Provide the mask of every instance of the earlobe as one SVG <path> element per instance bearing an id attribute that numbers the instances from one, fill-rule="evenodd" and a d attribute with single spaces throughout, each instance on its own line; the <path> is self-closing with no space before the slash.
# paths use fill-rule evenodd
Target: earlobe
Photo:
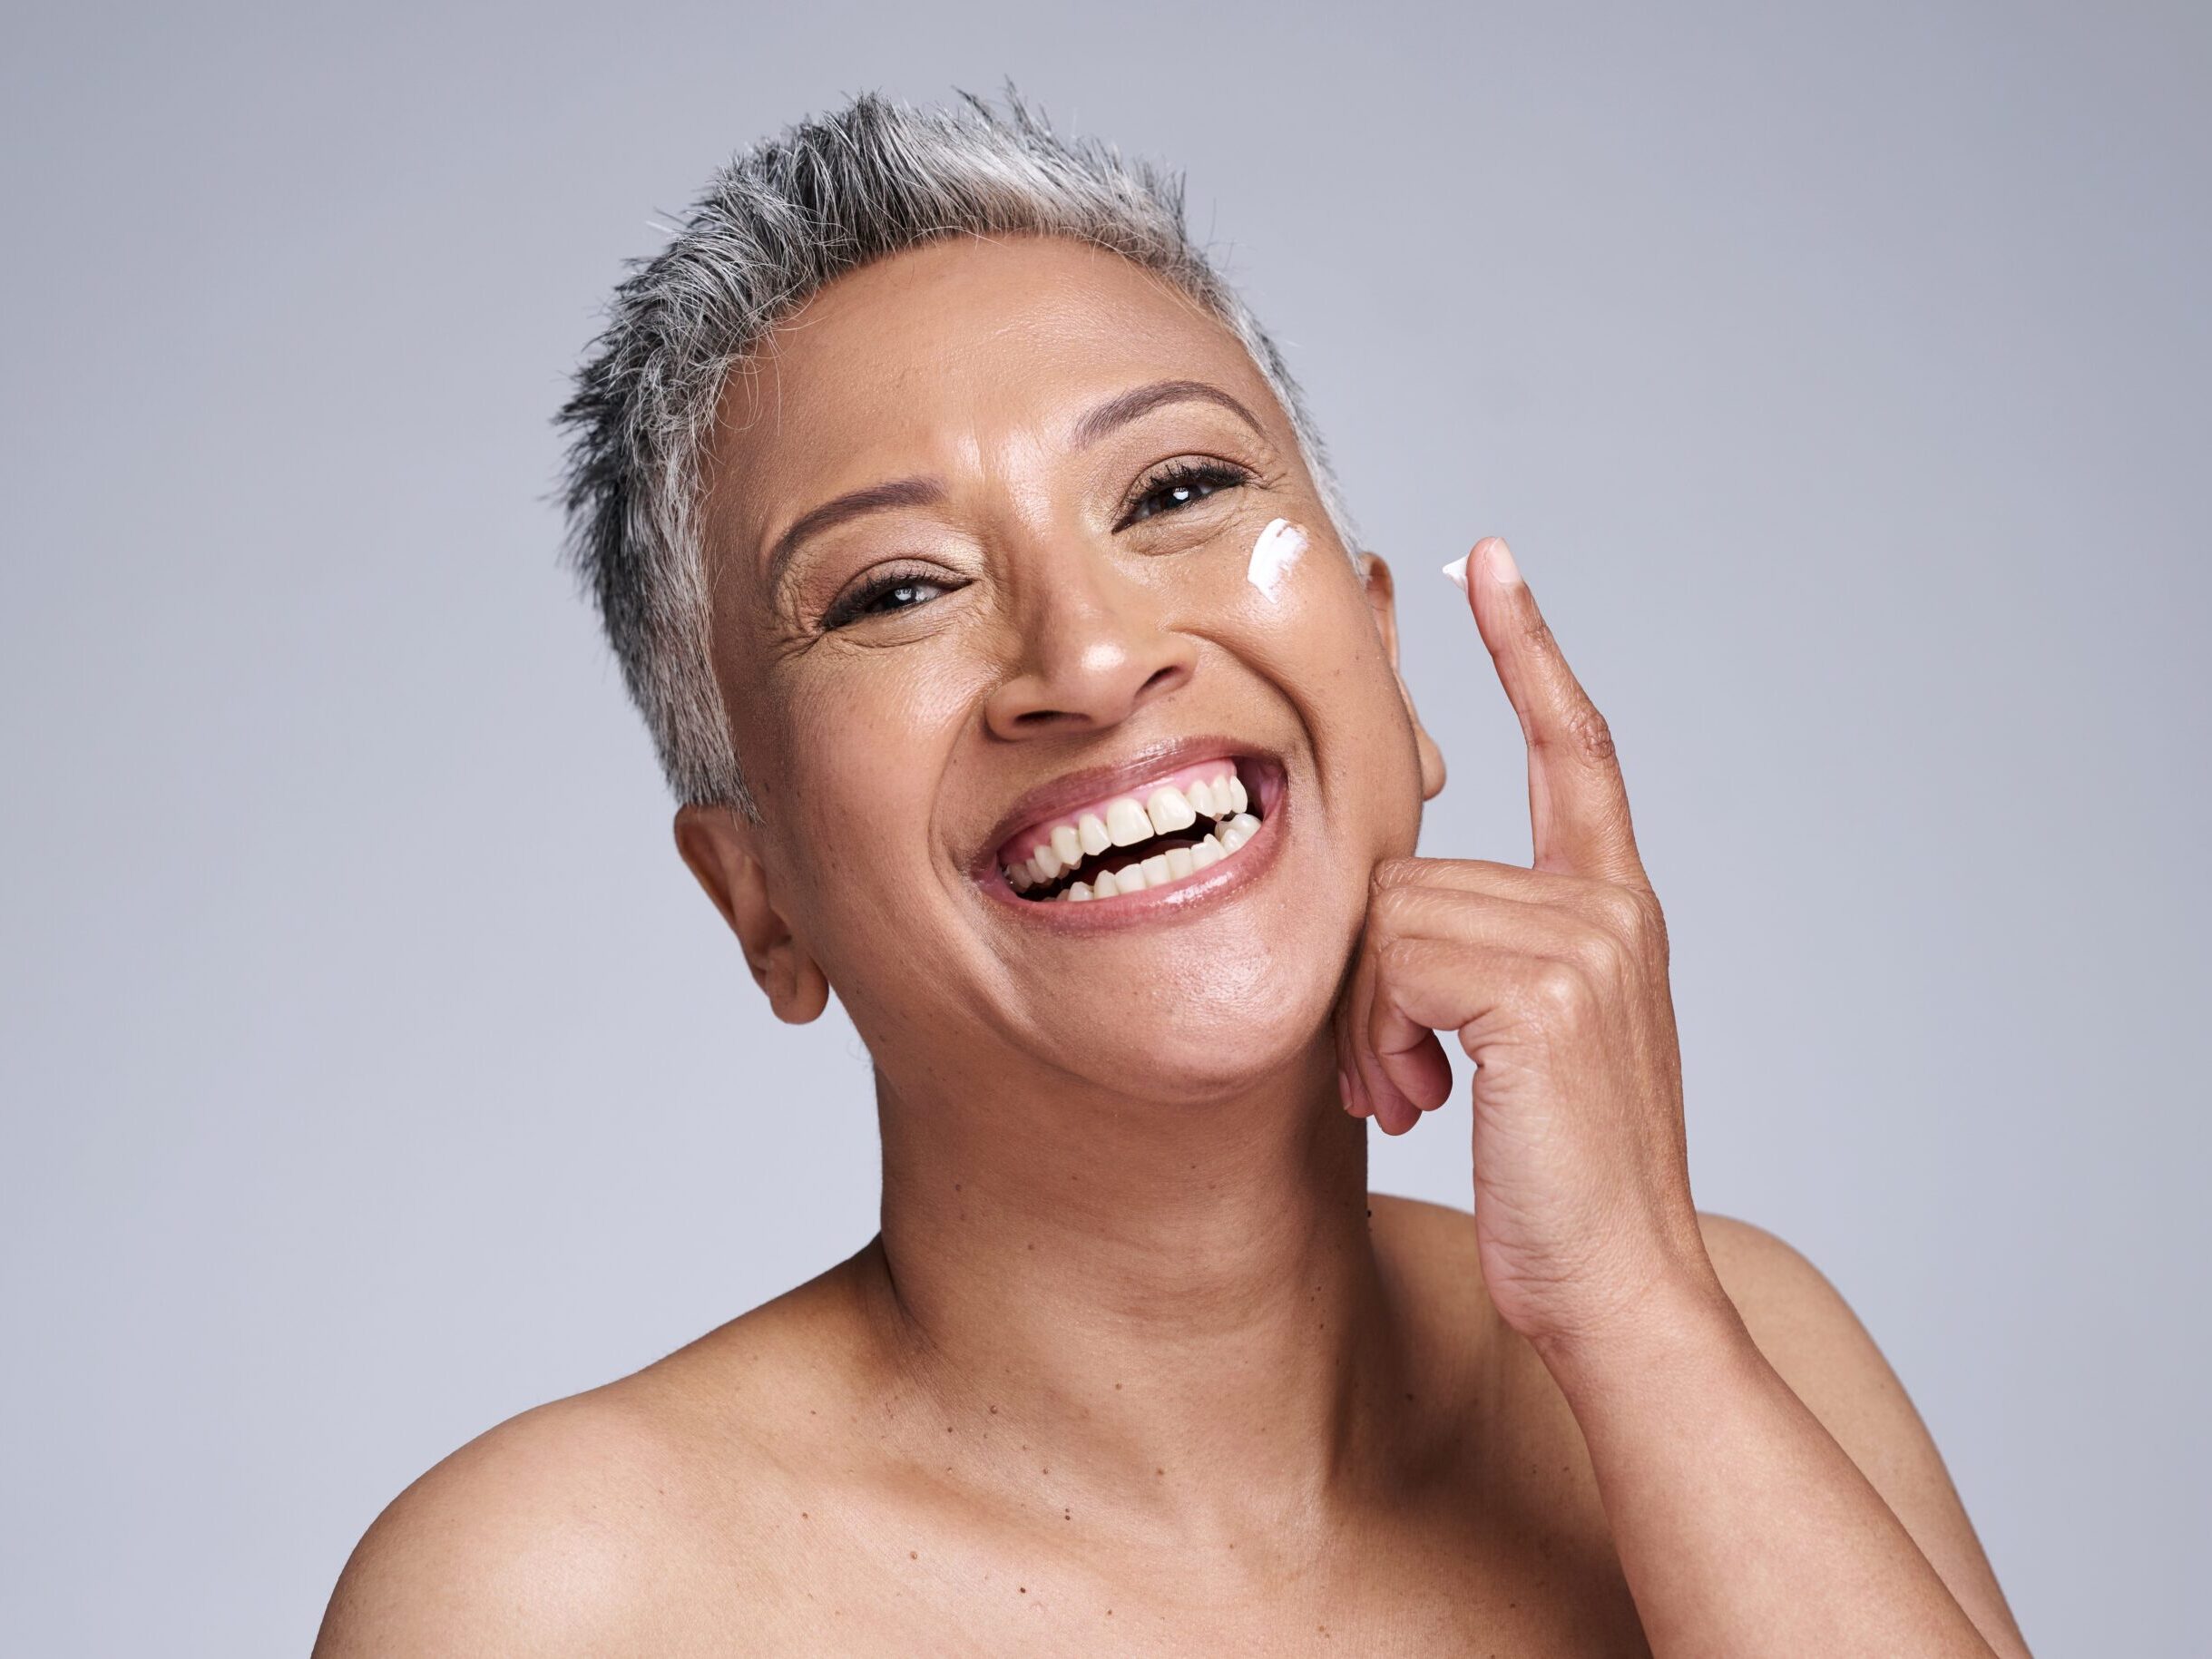
<path id="1" fill-rule="evenodd" d="M 1377 553 L 1364 551 L 1357 555 L 1356 562 L 1363 586 L 1416 739 L 1423 801 L 1434 800 L 1442 791 L 1446 780 L 1445 765 L 1440 749 L 1424 728 L 1402 674 L 1398 670 L 1398 647 L 1395 611 L 1395 585 L 1386 562 Z"/>
<path id="2" fill-rule="evenodd" d="M 818 1017 L 826 1007 L 829 988 L 825 973 L 798 940 L 776 903 L 750 828 L 728 808 L 686 805 L 677 810 L 673 828 L 680 854 L 738 939 L 750 971 L 779 1019 L 790 1023 L 806 1023 Z"/>
<path id="3" fill-rule="evenodd" d="M 1440 748 L 1415 717 L 1414 727 L 1420 764 L 1423 798 L 1424 802 L 1433 800 L 1442 792 L 1446 781 L 1445 764 Z"/>

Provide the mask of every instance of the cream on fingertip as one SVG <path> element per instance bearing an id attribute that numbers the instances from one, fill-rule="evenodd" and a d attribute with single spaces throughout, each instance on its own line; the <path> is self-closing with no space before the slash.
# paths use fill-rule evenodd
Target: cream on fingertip
<path id="1" fill-rule="evenodd" d="M 1464 592 L 1468 586 L 1467 567 L 1471 555 L 1463 555 L 1442 567 L 1443 573 Z"/>

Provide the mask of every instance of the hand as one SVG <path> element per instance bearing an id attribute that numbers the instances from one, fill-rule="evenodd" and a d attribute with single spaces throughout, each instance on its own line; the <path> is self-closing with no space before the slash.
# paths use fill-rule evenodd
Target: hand
<path id="1" fill-rule="evenodd" d="M 1665 921 L 1635 848 L 1626 793 L 1607 724 L 1570 669 L 1502 539 L 1485 538 L 1464 561 L 1469 607 L 1527 738 L 1534 865 L 1408 857 L 1376 866 L 1366 926 L 1335 1021 L 1346 1108 L 1399 1135 L 1451 1096 L 1451 1068 L 1434 1032 L 1453 1031 L 1478 1069 L 1473 1083 L 1474 1213 L 1482 1266 L 1500 1315 L 1541 1349 L 1589 1341 L 1667 1306 L 1676 1291 L 1704 1298 L 1718 1292 L 1690 1196 Z"/>

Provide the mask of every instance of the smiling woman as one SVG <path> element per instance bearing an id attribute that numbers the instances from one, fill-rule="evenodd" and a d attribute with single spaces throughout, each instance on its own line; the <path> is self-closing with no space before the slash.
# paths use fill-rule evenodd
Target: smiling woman
<path id="1" fill-rule="evenodd" d="M 1697 1212 L 1689 1195 L 1663 914 L 1641 868 L 1613 745 L 1498 539 L 1458 567 L 1467 614 L 1528 737 L 1533 865 L 1413 855 L 1444 768 L 1398 675 L 1392 576 L 1356 539 L 1298 392 L 1268 339 L 1187 237 L 1171 179 L 1052 132 L 1018 102 L 917 112 L 868 97 L 735 158 L 667 247 L 627 278 L 567 409 L 573 549 L 677 795 L 676 844 L 782 1019 L 815 1019 L 834 990 L 873 1057 L 883 1149 L 882 1230 L 843 1263 L 627 1379 L 522 1415 L 459 1450 L 400 1496 L 364 1537 L 330 1604 L 322 1653 L 1071 1653 L 2021 1654 L 2026 1651 L 1933 1445 L 1878 1352 L 1822 1276 L 1770 1234 Z M 1452 1091 L 1441 1032 L 1473 1059 L 1471 1213 L 1366 1192 L 1366 1124 L 1405 1134 Z"/>

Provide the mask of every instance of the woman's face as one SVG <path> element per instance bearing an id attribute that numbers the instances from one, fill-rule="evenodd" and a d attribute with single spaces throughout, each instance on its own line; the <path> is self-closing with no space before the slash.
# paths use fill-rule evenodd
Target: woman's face
<path id="1" fill-rule="evenodd" d="M 1067 239 L 941 241 L 847 274 L 805 306 L 724 392 L 706 500 L 717 670 L 761 822 L 686 809 L 678 825 L 686 857 L 730 916 L 781 1012 L 806 1018 L 816 967 L 839 995 L 895 1088 L 1057 1072 L 1136 1095 L 1218 1096 L 1326 1043 L 1328 1013 L 1364 916 L 1374 863 L 1414 850 L 1422 800 L 1442 776 L 1397 679 L 1387 572 L 1356 569 L 1330 526 L 1283 411 L 1236 337 L 1171 288 L 1118 257 Z"/>

